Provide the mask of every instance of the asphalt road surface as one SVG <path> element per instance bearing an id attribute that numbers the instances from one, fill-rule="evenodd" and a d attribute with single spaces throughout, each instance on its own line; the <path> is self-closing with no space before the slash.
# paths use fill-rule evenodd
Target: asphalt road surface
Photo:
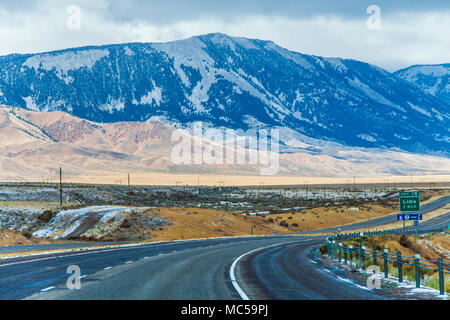
<path id="1" fill-rule="evenodd" d="M 103 250 L 95 253 L 59 256 L 44 260 L 38 258 L 33 261 L 19 260 L 14 264 L 0 266 L 0 275 L 1 299 L 19 299 L 29 297 L 33 299 L 191 299 L 199 300 L 221 299 L 242 299 L 231 280 L 230 271 L 232 263 L 240 256 L 256 249 L 260 249 L 238 264 L 235 272 L 237 284 L 250 299 L 384 299 L 381 296 L 346 282 L 339 281 L 337 277 L 317 267 L 309 257 L 313 248 L 323 241 L 322 237 L 261 237 L 253 238 L 207 240 L 158 245 L 131 249 Z M 65 284 L 67 277 L 66 268 L 74 263 L 81 268 L 81 290 L 69 290 Z"/>

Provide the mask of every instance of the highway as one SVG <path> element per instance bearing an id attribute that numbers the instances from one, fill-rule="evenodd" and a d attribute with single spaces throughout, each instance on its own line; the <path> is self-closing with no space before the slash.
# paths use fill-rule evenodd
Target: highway
<path id="1" fill-rule="evenodd" d="M 230 267 L 237 257 L 253 250 L 260 249 L 238 264 L 235 272 L 237 285 L 252 299 L 382 299 L 383 297 L 343 281 L 317 267 L 309 257 L 313 247 L 323 241 L 322 237 L 259 237 L 249 238 L 191 241 L 134 248 L 111 250 L 100 250 L 94 253 L 87 253 L 29 259 L 18 259 L 10 264 L 0 265 L 0 299 L 21 299 L 29 297 L 33 299 L 165 299 L 221 300 L 242 299 L 230 278 Z M 67 277 L 66 268 L 74 263 L 80 267 L 82 275 L 80 290 L 69 290 L 65 284 Z"/>
<path id="2" fill-rule="evenodd" d="M 345 281 L 336 274 L 323 269 L 313 258 L 312 253 L 325 238 L 313 235 L 297 236 L 248 237 L 196 240 L 149 244 L 150 245 L 98 249 L 81 252 L 70 252 L 0 260 L 0 299 L 182 299 L 193 300 L 267 299 L 386 299 L 383 295 Z M 79 265 L 81 272 L 81 290 L 69 290 L 65 284 L 69 276 L 66 271 L 70 265 Z M 444 225 L 449 222 L 449 213 L 426 222 L 421 227 Z"/>
<path id="3" fill-rule="evenodd" d="M 375 227 L 392 223 L 397 222 L 397 214 L 393 214 L 391 215 L 382 217 L 361 222 L 338 227 L 326 228 L 327 229 L 314 230 L 306 232 L 299 232 L 294 234 L 311 234 L 329 232 L 337 232 L 338 230 L 345 231 L 367 228 L 371 227 Z M 421 207 L 419 212 L 425 216 L 430 212 L 441 208 L 450 203 L 450 196 L 446 196 L 426 204 Z M 446 216 L 448 222 L 448 212 Z"/>

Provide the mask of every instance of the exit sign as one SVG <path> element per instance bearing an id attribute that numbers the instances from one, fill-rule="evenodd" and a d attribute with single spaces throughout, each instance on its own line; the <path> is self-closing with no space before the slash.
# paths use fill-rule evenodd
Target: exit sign
<path id="1" fill-rule="evenodd" d="M 420 197 L 420 191 L 402 191 L 404 192 L 399 192 L 399 196 L 400 198 L 405 197 Z"/>
<path id="2" fill-rule="evenodd" d="M 400 212 L 416 212 L 420 211 L 420 192 L 418 191 L 406 191 L 402 192 L 399 192 L 399 202 Z"/>

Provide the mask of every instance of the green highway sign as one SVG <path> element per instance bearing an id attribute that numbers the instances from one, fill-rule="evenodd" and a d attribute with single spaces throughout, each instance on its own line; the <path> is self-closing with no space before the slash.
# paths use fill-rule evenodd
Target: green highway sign
<path id="1" fill-rule="evenodd" d="M 399 192 L 399 196 L 400 198 L 405 197 L 420 197 L 420 191 L 401 191 L 403 192 Z"/>
<path id="2" fill-rule="evenodd" d="M 416 212 L 420 211 L 420 192 L 418 191 L 407 191 L 403 192 L 399 192 L 399 202 L 400 212 Z"/>

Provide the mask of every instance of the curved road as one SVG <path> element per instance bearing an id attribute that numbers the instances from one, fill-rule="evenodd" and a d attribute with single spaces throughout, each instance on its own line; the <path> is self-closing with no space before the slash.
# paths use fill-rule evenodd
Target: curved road
<path id="1" fill-rule="evenodd" d="M 230 277 L 230 267 L 237 257 L 250 251 L 271 246 L 256 252 L 236 265 L 236 281 L 250 298 L 266 299 L 381 299 L 382 297 L 353 285 L 339 280 L 316 266 L 308 257 L 313 247 L 323 241 L 323 237 L 257 237 L 249 238 L 191 241 L 130 248 L 112 249 L 105 249 L 89 252 L 37 257 L 4 262 L 0 266 L 0 299 L 22 299 L 28 297 L 32 299 L 189 299 L 203 300 L 218 299 L 240 299 Z M 69 290 L 65 284 L 69 276 L 66 271 L 69 265 L 78 265 L 81 270 L 81 290 Z"/>
<path id="2" fill-rule="evenodd" d="M 67 255 L 45 260 L 29 261 L 18 260 L 17 264 L 0 266 L 2 298 L 24 298 L 42 289 L 50 290 L 32 295 L 31 299 L 160 299 L 228 300 L 240 298 L 232 284 L 229 272 L 231 264 L 237 257 L 255 249 L 269 247 L 249 256 L 250 263 L 246 260 L 239 263 L 236 272 L 237 281 L 251 299 L 382 299 L 383 297 L 342 281 L 320 269 L 308 257 L 313 246 L 323 242 L 323 237 L 265 237 L 263 238 L 246 238 L 215 241 L 207 240 L 110 251 L 102 250 L 94 254 Z M 65 284 L 66 268 L 73 263 L 79 265 L 83 276 L 81 290 L 68 290 Z M 8 282 L 5 278 L 6 272 L 11 276 Z M 11 275 L 13 269 L 16 275 Z"/>

